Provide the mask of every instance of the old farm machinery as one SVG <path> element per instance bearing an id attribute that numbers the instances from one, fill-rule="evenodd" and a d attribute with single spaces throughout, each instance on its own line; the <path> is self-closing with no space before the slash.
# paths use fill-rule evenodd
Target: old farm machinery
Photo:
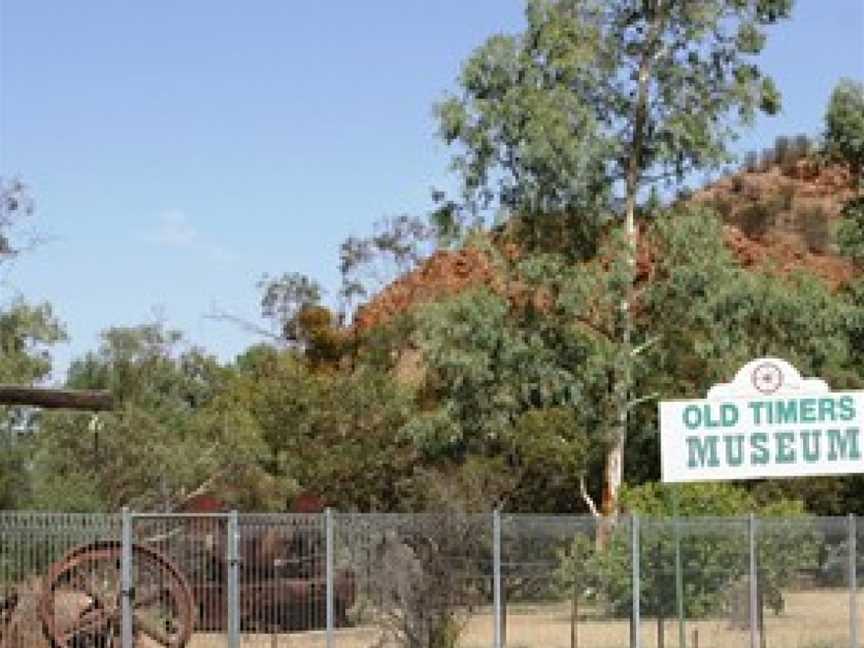
<path id="1" fill-rule="evenodd" d="M 98 542 L 75 548 L 49 567 L 38 602 L 38 611 L 45 637 L 54 648 L 106 648 L 119 646 L 121 619 L 121 545 L 115 542 Z M 194 621 L 194 597 L 186 580 L 174 564 L 158 552 L 143 546 L 134 546 L 132 552 L 135 575 L 135 589 L 131 598 L 133 630 L 137 645 L 146 638 L 144 645 L 178 648 L 186 645 L 192 634 Z"/>
<path id="2" fill-rule="evenodd" d="M 123 545 L 117 539 L 116 521 L 81 543 L 81 533 L 64 538 L 62 534 L 20 514 L 15 523 L 0 528 L 3 543 L 16 545 L 29 560 L 40 551 L 32 548 L 41 543 L 49 548 L 40 561 L 17 577 L 4 576 L 0 585 L 0 648 L 21 648 L 47 644 L 55 648 L 112 648 L 120 645 L 123 600 L 128 595 L 135 646 L 180 648 L 188 644 L 194 632 L 220 633 L 228 630 L 230 614 L 235 614 L 242 632 L 280 632 L 322 628 L 326 621 L 326 587 L 323 515 L 240 516 L 239 524 L 219 499 L 204 497 L 177 514 L 133 516 L 134 541 L 127 547 L 133 589 L 123 592 Z M 112 408 L 111 396 L 102 392 L 79 392 L 0 386 L 0 403 L 97 411 Z M 355 595 L 353 573 L 340 570 L 333 575 L 334 622 L 344 626 Z M 55 547 L 73 546 L 57 560 Z M 236 583 L 235 596 L 229 597 L 230 582 Z M 209 508 L 200 506 L 202 500 L 210 501 Z M 229 531 L 237 541 L 229 543 Z"/>

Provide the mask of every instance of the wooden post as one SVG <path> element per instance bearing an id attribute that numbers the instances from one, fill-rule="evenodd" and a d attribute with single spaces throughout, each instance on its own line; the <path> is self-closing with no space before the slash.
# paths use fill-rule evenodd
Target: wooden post
<path id="1" fill-rule="evenodd" d="M 0 405 L 32 406 L 53 409 L 66 409 L 96 411 L 114 410 L 114 400 L 110 392 L 103 390 L 70 390 L 14 385 L 0 385 Z"/>

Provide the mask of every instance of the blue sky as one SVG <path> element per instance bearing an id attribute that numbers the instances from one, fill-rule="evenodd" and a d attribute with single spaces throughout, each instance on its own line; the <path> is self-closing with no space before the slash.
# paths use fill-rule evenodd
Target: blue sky
<path id="1" fill-rule="evenodd" d="M 18 176 L 29 184 L 37 204 L 36 226 L 50 240 L 20 259 L 3 277 L 2 297 L 18 292 L 33 301 L 50 300 L 67 326 L 72 340 L 56 353 L 60 365 L 98 344 L 98 332 L 110 325 L 131 325 L 152 319 L 156 311 L 196 342 L 228 359 L 256 339 L 234 327 L 205 317 L 215 307 L 255 320 L 257 313 L 256 281 L 266 272 L 298 271 L 317 277 L 336 299 L 338 246 L 350 234 L 364 234 L 383 216 L 427 211 L 430 187 L 453 185 L 446 172 L 449 152 L 436 138 L 431 105 L 453 86 L 461 61 L 491 33 L 517 31 L 522 24 L 522 0 L 384 0 L 328 2 L 187 0 L 179 2 L 0 0 L 0 176 Z M 741 140 L 741 150 L 769 143 L 776 134 L 818 133 L 827 97 L 839 77 L 864 78 L 864 4 L 859 0 L 798 0 L 794 20 L 774 29 L 762 62 L 784 92 L 785 113 L 772 120 L 762 120 Z"/>

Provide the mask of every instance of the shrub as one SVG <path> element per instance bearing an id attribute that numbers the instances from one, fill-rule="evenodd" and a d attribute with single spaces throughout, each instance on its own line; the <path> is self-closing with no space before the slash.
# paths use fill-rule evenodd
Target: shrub
<path id="1" fill-rule="evenodd" d="M 458 644 L 459 637 L 477 603 L 489 597 L 478 591 L 489 575 L 472 571 L 470 566 L 480 564 L 480 556 L 489 556 L 488 515 L 474 516 L 454 511 L 442 514 L 421 514 L 401 520 L 384 516 L 378 519 L 346 516 L 340 521 L 343 559 L 357 572 L 368 576 L 364 587 L 369 599 L 360 599 L 350 615 L 354 621 L 377 624 L 382 633 L 382 640 L 407 648 L 452 648 Z"/>
<path id="2" fill-rule="evenodd" d="M 831 154 L 850 163 L 856 171 L 860 171 L 864 165 L 864 83 L 843 78 L 833 91 L 825 117 L 825 143 L 827 151 Z"/>
<path id="3" fill-rule="evenodd" d="M 728 484 L 689 484 L 679 488 L 679 527 L 670 516 L 673 510 L 672 490 L 660 484 L 650 483 L 622 492 L 622 504 L 642 517 L 640 540 L 640 608 L 646 616 L 673 616 L 676 603 L 674 593 L 676 532 L 680 541 L 682 564 L 688 566 L 684 605 L 686 615 L 691 618 L 705 617 L 725 608 L 731 594 L 748 572 L 746 514 L 753 512 L 765 516 L 785 516 L 760 526 L 758 550 L 762 586 L 766 601 L 777 614 L 783 609 L 782 588 L 794 578 L 798 566 L 816 562 L 820 537 L 815 526 L 807 522 L 801 502 L 777 501 L 761 509 L 748 491 Z M 569 551 L 561 554 L 560 580 L 565 584 L 595 591 L 600 606 L 610 615 L 629 616 L 632 607 L 630 563 L 630 529 L 628 524 L 619 524 L 606 548 L 595 551 L 582 537 L 576 536 Z M 707 516 L 736 516 L 723 519 Z"/>
<path id="4" fill-rule="evenodd" d="M 716 196 L 714 199 L 713 204 L 716 211 L 725 221 L 729 221 L 733 213 L 734 202 L 728 198 L 720 196 Z"/>
<path id="5" fill-rule="evenodd" d="M 792 151 L 796 161 L 805 158 L 809 155 L 811 148 L 811 142 L 809 137 L 805 134 L 799 134 L 794 139 L 792 145 Z"/>
<path id="6" fill-rule="evenodd" d="M 767 148 L 762 151 L 760 158 L 759 171 L 763 173 L 768 172 L 776 160 L 775 151 L 771 148 Z"/>
<path id="7" fill-rule="evenodd" d="M 848 202 L 844 207 L 842 213 L 843 217 L 839 224 L 837 231 L 837 241 L 841 254 L 850 258 L 857 266 L 864 266 L 864 195 Z"/>
<path id="8" fill-rule="evenodd" d="M 780 199 L 783 209 L 788 210 L 792 208 L 796 191 L 795 184 L 783 184 L 779 189 Z"/>
<path id="9" fill-rule="evenodd" d="M 779 136 L 775 138 L 774 151 L 776 161 L 782 163 L 788 158 L 791 150 L 791 145 L 790 138 L 786 136 Z"/>
<path id="10" fill-rule="evenodd" d="M 775 221 L 776 212 L 772 211 L 768 205 L 762 202 L 758 202 L 749 205 L 739 211 L 734 221 L 735 224 L 747 237 L 755 239 L 762 238 L 773 225 Z"/>
<path id="11" fill-rule="evenodd" d="M 820 205 L 814 205 L 798 210 L 795 215 L 797 228 L 808 247 L 809 251 L 821 254 L 827 253 L 831 244 L 831 234 L 828 216 L 824 208 Z"/>

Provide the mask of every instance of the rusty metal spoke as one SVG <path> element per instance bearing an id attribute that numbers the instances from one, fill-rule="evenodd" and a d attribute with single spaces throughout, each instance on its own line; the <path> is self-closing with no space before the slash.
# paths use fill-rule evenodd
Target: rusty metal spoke
<path id="1" fill-rule="evenodd" d="M 166 647 L 173 647 L 177 645 L 177 639 L 172 637 L 155 623 L 140 614 L 135 613 L 134 618 L 134 627 L 137 631 L 141 632 L 153 640 Z"/>
<path id="2" fill-rule="evenodd" d="M 119 618 L 119 610 L 97 609 L 93 609 L 84 613 L 74 621 L 72 627 L 55 631 L 55 634 L 59 634 L 63 643 L 67 645 L 77 637 L 84 635 L 95 633 L 104 629 L 111 621 Z"/>

